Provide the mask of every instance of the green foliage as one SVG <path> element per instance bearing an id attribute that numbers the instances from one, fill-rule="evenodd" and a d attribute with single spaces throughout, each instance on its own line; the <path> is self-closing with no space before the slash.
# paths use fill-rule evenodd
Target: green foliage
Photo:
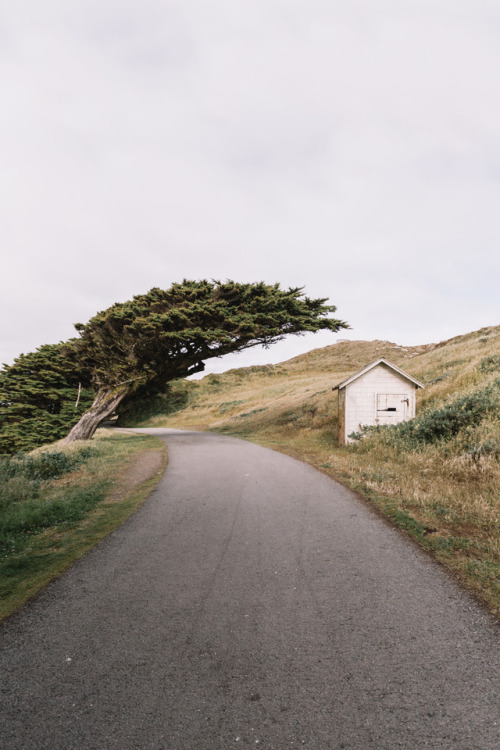
<path id="1" fill-rule="evenodd" d="M 38 533 L 46 528 L 65 523 L 73 523 L 80 520 L 103 499 L 107 488 L 103 485 L 98 493 L 95 488 L 74 488 L 62 499 L 55 498 L 46 502 L 41 502 L 38 495 L 32 496 L 23 502 L 14 503 L 9 507 L 8 512 L 4 512 L 0 521 L 0 549 L 6 550 L 14 546 L 17 551 L 29 540 L 24 538 L 19 539 L 19 535 Z"/>
<path id="2" fill-rule="evenodd" d="M 267 407 L 264 407 L 260 408 L 256 408 L 248 412 L 242 413 L 238 415 L 238 418 L 242 418 L 250 416 L 254 414 L 260 413 L 267 410 Z"/>
<path id="3" fill-rule="evenodd" d="M 76 328 L 80 332 L 79 357 L 92 373 L 93 381 L 97 387 L 109 387 L 130 381 L 134 387 L 147 382 L 162 387 L 166 382 L 203 370 L 204 360 L 260 344 L 269 345 L 289 334 L 326 329 L 334 331 L 347 327 L 346 323 L 327 317 L 337 308 L 325 305 L 326 300 L 303 297 L 301 288 L 282 290 L 279 285 L 243 284 L 232 282 L 186 281 L 173 285 L 167 290 L 155 288 L 124 303 L 119 303 L 96 315 L 85 325 L 78 324 Z"/>
<path id="4" fill-rule="evenodd" d="M 353 433 L 349 437 L 358 440 L 365 436 L 376 436 L 382 443 L 406 450 L 417 450 L 426 445 L 449 441 L 460 433 L 466 433 L 479 425 L 486 418 L 500 418 L 500 380 L 496 380 L 493 384 L 481 389 L 459 396 L 440 407 L 427 410 L 412 420 L 389 426 L 365 426 L 361 432 Z M 479 454 L 494 453 L 495 447 L 483 445 L 469 448 L 476 458 Z"/>
<path id="5" fill-rule="evenodd" d="M 4 457 L 0 459 L 0 549 L 4 554 L 13 550 L 18 550 L 29 542 L 29 535 L 38 533 L 49 526 L 79 520 L 100 500 L 101 492 L 90 492 L 82 488 L 74 487 L 63 499 L 59 497 L 47 498 L 45 491 L 47 482 L 72 471 L 94 455 L 94 450 L 87 447 L 77 453 L 69 455 L 61 452 L 44 453 L 37 456 L 26 456 Z"/>
<path id="6" fill-rule="evenodd" d="M 386 517 L 390 519 L 394 524 L 396 526 L 408 532 L 413 536 L 417 538 L 423 537 L 425 532 L 423 525 L 418 522 L 407 510 L 398 507 L 388 502 L 385 505 L 385 509 Z"/>
<path id="7" fill-rule="evenodd" d="M 497 440 L 487 440 L 483 442 L 473 442 L 466 451 L 465 454 L 470 456 L 474 463 L 478 464 L 483 456 L 492 456 L 498 459 L 500 456 L 500 442 Z"/>
<path id="8" fill-rule="evenodd" d="M 90 389 L 90 375 L 75 362 L 75 343 L 71 341 L 66 344 L 46 345 L 27 355 L 22 354 L 10 365 L 4 365 L 0 373 L 0 453 L 9 454 L 29 450 L 64 437 L 72 426 L 93 402 L 93 393 Z M 80 382 L 82 386 L 78 408 L 76 404 Z"/>
<path id="9" fill-rule="evenodd" d="M 189 401 L 190 392 L 196 388 L 196 384 L 185 380 L 180 380 L 167 383 L 162 389 L 154 384 L 147 384 L 139 388 L 127 397 L 120 406 L 117 424 L 121 426 L 135 426 L 156 415 L 168 415 L 176 412 L 186 407 Z"/>
<path id="10" fill-rule="evenodd" d="M 304 413 L 303 410 L 297 410 L 287 410 L 277 415 L 276 421 L 277 425 L 287 425 L 291 423 L 296 422 L 302 418 Z"/>
<path id="11" fill-rule="evenodd" d="M 481 360 L 479 367 L 480 371 L 486 373 L 500 371 L 500 355 L 491 355 L 493 356 L 486 357 Z"/>
<path id="12" fill-rule="evenodd" d="M 231 400 L 233 401 L 222 402 L 219 407 L 219 413 L 224 414 L 229 411 L 233 411 L 236 407 L 244 403 L 244 400 Z"/>
<path id="13" fill-rule="evenodd" d="M 30 480 L 42 481 L 59 477 L 72 470 L 94 453 L 93 447 L 87 446 L 76 454 L 72 455 L 58 451 L 47 452 L 26 456 L 22 453 L 12 457 L 6 456 L 0 458 L 0 484 L 13 477 L 24 476 Z"/>

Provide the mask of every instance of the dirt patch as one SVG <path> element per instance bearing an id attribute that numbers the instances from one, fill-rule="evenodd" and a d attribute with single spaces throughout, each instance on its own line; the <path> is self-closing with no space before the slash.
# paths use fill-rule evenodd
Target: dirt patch
<path id="1" fill-rule="evenodd" d="M 166 449 L 159 449 L 145 451 L 135 457 L 124 473 L 122 473 L 112 490 L 108 496 L 107 500 L 113 502 L 117 502 L 144 482 L 162 473 L 165 461 Z"/>

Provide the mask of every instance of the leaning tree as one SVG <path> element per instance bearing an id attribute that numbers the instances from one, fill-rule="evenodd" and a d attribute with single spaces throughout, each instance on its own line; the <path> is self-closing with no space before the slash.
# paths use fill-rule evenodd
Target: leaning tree
<path id="1" fill-rule="evenodd" d="M 79 357 L 83 369 L 91 371 L 96 395 L 92 405 L 68 434 L 66 441 L 89 439 L 102 421 L 111 415 L 126 396 L 147 386 L 163 386 L 171 380 L 185 377 L 203 370 L 205 360 L 258 345 L 268 346 L 287 335 L 327 329 L 333 331 L 348 327 L 345 322 L 328 317 L 337 308 L 325 304 L 327 299 L 311 299 L 303 295 L 301 288 L 281 289 L 278 284 L 195 281 L 184 281 L 164 290 L 155 288 L 124 303 L 118 303 L 93 317 L 87 324 L 76 324 L 80 336 Z"/>

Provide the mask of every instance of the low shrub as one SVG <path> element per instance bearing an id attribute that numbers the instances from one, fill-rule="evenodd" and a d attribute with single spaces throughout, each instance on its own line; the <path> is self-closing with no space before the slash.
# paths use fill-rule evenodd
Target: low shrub
<path id="1" fill-rule="evenodd" d="M 491 372 L 500 371 L 500 355 L 491 355 L 493 356 L 486 357 L 481 360 L 479 367 L 480 371 L 487 373 Z"/>
<path id="2" fill-rule="evenodd" d="M 58 451 L 46 452 L 35 455 L 18 454 L 14 456 L 0 457 L 0 515 L 0 529 L 6 522 L 6 510 L 16 504 L 27 503 L 38 501 L 41 496 L 44 483 L 57 478 L 73 470 L 95 454 L 95 447 L 85 446 L 73 453 L 65 453 Z"/>
<path id="3" fill-rule="evenodd" d="M 222 402 L 219 406 L 219 414 L 223 414 L 234 409 L 245 402 L 242 400 L 235 400 L 231 401 Z"/>
<path id="4" fill-rule="evenodd" d="M 476 463 L 484 456 L 492 456 L 497 459 L 500 458 L 500 442 L 495 440 L 472 444 L 465 452 L 465 455 L 470 456 L 472 460 Z"/>
<path id="5" fill-rule="evenodd" d="M 256 408 L 248 412 L 242 413 L 238 415 L 237 414 L 238 418 L 241 418 L 253 415 L 267 410 L 267 406 L 262 408 Z"/>
<path id="6" fill-rule="evenodd" d="M 31 480 L 40 481 L 57 478 L 75 468 L 96 452 L 92 446 L 84 446 L 77 452 L 71 454 L 60 451 L 49 451 L 33 455 L 26 455 L 22 453 L 12 456 L 0 457 L 0 481 L 16 476 L 23 476 Z"/>

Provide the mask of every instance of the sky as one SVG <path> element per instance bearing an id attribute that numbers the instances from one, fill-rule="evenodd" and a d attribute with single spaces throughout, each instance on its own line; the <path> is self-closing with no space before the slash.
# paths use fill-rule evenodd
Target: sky
<path id="1" fill-rule="evenodd" d="M 500 322 L 500 4 L 495 0 L 143 0 L 3 0 L 0 7 L 0 80 L 2 100 L 0 123 L 0 362 L 10 363 L 16 355 L 75 336 L 73 327 L 114 303 L 185 278 L 277 282 L 284 287 L 304 286 L 307 296 L 328 298 L 352 329 L 290 338 L 266 350 L 256 349 L 207 363 L 207 372 L 282 360 L 342 338 L 392 341 L 406 346 L 439 341 Z"/>

